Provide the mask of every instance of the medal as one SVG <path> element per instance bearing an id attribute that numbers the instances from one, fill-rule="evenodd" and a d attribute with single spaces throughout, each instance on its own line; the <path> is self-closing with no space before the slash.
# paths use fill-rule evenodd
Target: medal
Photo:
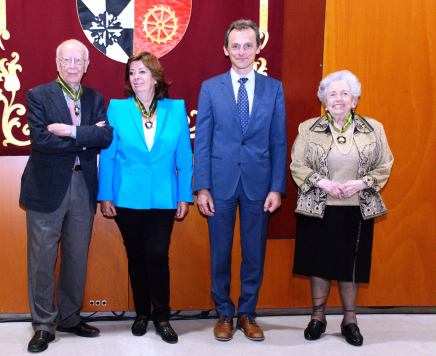
<path id="1" fill-rule="evenodd" d="M 80 115 L 80 107 L 79 109 L 78 103 L 76 100 L 74 103 L 74 112 L 77 117 Z"/>
<path id="2" fill-rule="evenodd" d="M 336 138 L 336 139 L 339 144 L 345 144 L 346 142 L 346 138 L 343 136 L 341 135 Z"/>
<path id="3" fill-rule="evenodd" d="M 137 106 L 145 120 L 144 125 L 146 129 L 151 129 L 153 126 L 153 122 L 151 118 L 156 110 L 157 106 L 157 100 L 155 96 L 152 101 L 148 110 L 147 112 L 147 110 L 142 102 L 141 102 L 135 95 L 134 100 Z"/>
<path id="4" fill-rule="evenodd" d="M 75 114 L 77 118 L 80 114 L 80 109 L 78 103 L 80 99 L 80 98 L 83 94 L 83 89 L 80 84 L 78 88 L 79 89 L 75 92 L 59 75 L 56 81 L 60 86 L 65 95 L 69 97 L 70 99 L 74 101 L 74 114 Z"/>

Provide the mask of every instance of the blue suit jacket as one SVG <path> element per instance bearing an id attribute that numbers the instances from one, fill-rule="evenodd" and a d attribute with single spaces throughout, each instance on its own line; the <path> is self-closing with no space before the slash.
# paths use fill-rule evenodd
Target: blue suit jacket
<path id="1" fill-rule="evenodd" d="M 243 136 L 238 116 L 235 97 L 231 81 L 230 71 L 205 81 L 202 85 L 199 100 L 196 128 L 196 134 L 194 152 L 194 190 L 209 189 L 214 198 L 229 199 L 234 192 L 240 178 L 246 195 L 252 200 L 263 200 L 270 191 L 285 193 L 286 171 L 286 154 L 287 148 L 285 106 L 282 84 L 275 79 L 255 73 L 255 88 L 252 111 L 246 133 Z"/>
<path id="2" fill-rule="evenodd" d="M 142 124 L 141 115 L 132 98 L 120 100 L 111 100 L 108 110 L 108 119 L 114 129 L 112 145 L 108 148 L 101 151 L 99 167 L 99 187 L 98 200 L 112 200 L 115 206 L 136 209 L 176 209 L 178 202 L 192 202 L 192 155 L 186 111 L 184 101 L 178 100 L 163 99 L 158 101 L 157 112 L 157 126 L 153 145 L 150 152 L 146 144 Z"/>

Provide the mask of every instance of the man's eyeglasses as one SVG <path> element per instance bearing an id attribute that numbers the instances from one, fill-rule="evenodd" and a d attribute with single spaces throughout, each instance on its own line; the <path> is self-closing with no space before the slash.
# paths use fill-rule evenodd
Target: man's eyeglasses
<path id="1" fill-rule="evenodd" d="M 58 58 L 58 60 L 62 65 L 66 66 L 74 64 L 79 66 L 85 63 L 87 61 L 81 58 Z"/>

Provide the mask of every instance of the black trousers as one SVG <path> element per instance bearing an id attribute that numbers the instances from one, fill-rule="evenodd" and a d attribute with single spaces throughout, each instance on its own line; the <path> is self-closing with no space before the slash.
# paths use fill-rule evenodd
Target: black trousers
<path id="1" fill-rule="evenodd" d="M 128 266 L 134 301 L 137 315 L 145 315 L 152 318 L 156 322 L 167 321 L 170 315 L 169 296 L 170 275 L 168 254 L 171 234 L 173 226 L 175 213 L 175 209 L 156 209 L 140 210 L 117 207 L 117 213 L 115 220 L 122 235 L 128 258 Z"/>

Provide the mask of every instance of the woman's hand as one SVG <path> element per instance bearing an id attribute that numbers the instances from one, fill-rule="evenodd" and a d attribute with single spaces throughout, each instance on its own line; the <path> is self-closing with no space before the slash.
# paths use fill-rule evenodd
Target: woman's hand
<path id="1" fill-rule="evenodd" d="M 105 201 L 101 201 L 100 204 L 100 209 L 103 216 L 107 218 L 112 218 L 116 216 L 117 215 L 115 206 L 114 206 L 112 201 L 107 201 L 109 200 Z"/>
<path id="2" fill-rule="evenodd" d="M 189 208 L 189 204 L 186 202 L 178 202 L 177 209 L 175 217 L 177 220 L 181 220 L 187 215 Z"/>
<path id="3" fill-rule="evenodd" d="M 340 188 L 342 192 L 344 198 L 348 198 L 360 191 L 368 188 L 368 186 L 361 180 L 350 180 L 342 184 Z"/>
<path id="4" fill-rule="evenodd" d="M 339 183 L 328 179 L 320 179 L 316 184 L 317 187 L 321 189 L 325 192 L 333 197 L 333 198 L 338 199 L 342 199 L 344 196 L 341 186 L 343 185 Z"/>

